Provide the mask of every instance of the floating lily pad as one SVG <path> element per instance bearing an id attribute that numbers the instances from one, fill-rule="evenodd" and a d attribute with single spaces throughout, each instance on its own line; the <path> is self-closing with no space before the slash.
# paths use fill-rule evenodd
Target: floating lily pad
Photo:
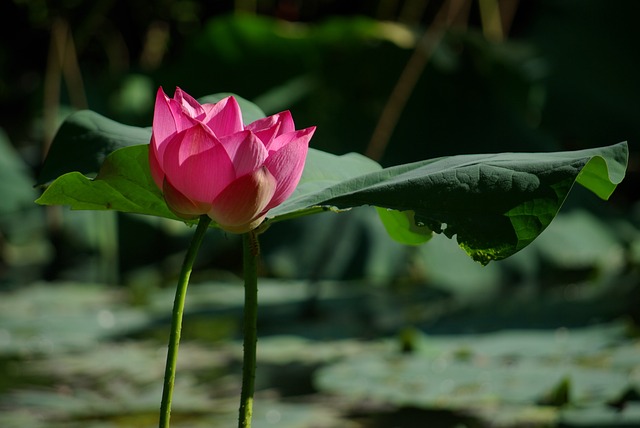
<path id="1" fill-rule="evenodd" d="M 122 305 L 123 295 L 117 290 L 98 285 L 69 283 L 49 284 L 42 283 L 3 294 L 0 300 L 0 354 L 9 355 L 23 355 L 52 353 L 72 349 L 80 349 L 92 346 L 99 340 L 126 333 L 148 323 L 150 318 L 141 309 L 131 308 Z"/>
<path id="2" fill-rule="evenodd" d="M 640 426 L 640 403 L 630 403 L 623 408 L 619 409 L 608 406 L 598 406 L 583 408 L 569 409 L 562 412 L 560 416 L 560 426 L 566 428 L 570 427 L 601 428 L 634 428 Z"/>
<path id="3" fill-rule="evenodd" d="M 417 343 L 417 352 L 401 354 L 394 350 L 363 352 L 322 368 L 316 373 L 316 385 L 320 390 L 336 394 L 353 403 L 367 401 L 424 408 L 475 410 L 482 412 L 502 406 L 511 407 L 535 406 L 543 401 L 563 382 L 567 382 L 567 401 L 573 405 L 593 405 L 611 402 L 621 395 L 629 386 L 628 370 L 607 364 L 603 353 L 612 353 L 620 337 L 620 326 L 605 326 L 588 329 L 564 330 L 545 332 L 502 332 L 482 335 L 425 337 Z"/>

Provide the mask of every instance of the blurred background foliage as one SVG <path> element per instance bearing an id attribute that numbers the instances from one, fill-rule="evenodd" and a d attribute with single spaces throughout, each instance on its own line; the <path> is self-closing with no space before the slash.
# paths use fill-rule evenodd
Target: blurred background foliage
<path id="1" fill-rule="evenodd" d="M 299 127 L 319 126 L 311 145 L 333 153 L 360 152 L 388 165 L 462 153 L 571 150 L 629 141 L 631 154 L 628 176 L 607 204 L 576 188 L 557 219 L 535 243 L 508 260 L 485 267 L 475 264 L 452 242 L 438 235 L 423 247 L 402 247 L 389 240 L 372 209 L 322 215 L 274 225 L 263 237 L 261 332 L 257 427 L 422 427 L 428 419 L 432 426 L 640 426 L 640 342 L 638 338 L 640 241 L 639 168 L 640 115 L 636 18 L 640 9 L 638 1 L 570 0 L 394 0 L 360 1 L 319 0 L 153 1 L 9 0 L 0 3 L 0 13 L 8 24 L 0 29 L 0 426 L 89 427 L 154 426 L 171 301 L 176 275 L 191 231 L 182 224 L 130 215 L 46 209 L 32 204 L 39 191 L 32 186 L 48 146 L 60 123 L 72 111 L 88 108 L 123 123 L 149 127 L 157 86 L 170 93 L 177 85 L 196 97 L 229 91 L 256 102 L 267 114 L 290 108 Z M 239 336 L 241 315 L 240 244 L 236 236 L 213 232 L 207 236 L 190 292 L 175 420 L 177 426 L 232 426 L 239 381 Z"/>

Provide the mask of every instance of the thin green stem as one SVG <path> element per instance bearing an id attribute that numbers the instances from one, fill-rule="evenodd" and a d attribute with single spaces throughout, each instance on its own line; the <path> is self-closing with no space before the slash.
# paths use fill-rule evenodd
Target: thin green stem
<path id="1" fill-rule="evenodd" d="M 257 231 L 251 231 L 243 235 L 243 265 L 245 285 L 244 320 L 244 343 L 241 399 L 239 411 L 239 428 L 250 428 L 251 424 L 255 383 L 257 336 L 258 287 L 257 280 L 257 270 L 260 251 L 259 246 L 258 235 Z"/>
<path id="2" fill-rule="evenodd" d="M 159 428 L 169 428 L 170 422 L 171 405 L 175 380 L 176 367 L 178 354 L 178 349 L 181 335 L 182 321 L 187 289 L 192 268 L 204 236 L 211 221 L 211 219 L 204 214 L 200 219 L 183 263 L 178 281 L 174 303 L 165 372 L 159 424 Z"/>

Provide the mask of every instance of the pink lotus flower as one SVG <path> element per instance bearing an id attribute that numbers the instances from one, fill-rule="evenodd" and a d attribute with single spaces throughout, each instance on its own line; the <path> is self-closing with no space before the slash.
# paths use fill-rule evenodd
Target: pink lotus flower
<path id="1" fill-rule="evenodd" d="M 173 98 L 169 98 L 161 88 L 157 91 L 149 156 L 151 174 L 156 184 L 162 191 L 169 208 L 181 218 L 189 219 L 206 214 L 222 228 L 233 233 L 244 233 L 257 227 L 264 219 L 268 211 L 288 198 L 299 182 L 304 166 L 310 140 L 316 127 L 296 131 L 289 110 L 244 125 L 239 105 L 233 97 L 227 97 L 214 104 L 201 104 L 177 87 Z"/>

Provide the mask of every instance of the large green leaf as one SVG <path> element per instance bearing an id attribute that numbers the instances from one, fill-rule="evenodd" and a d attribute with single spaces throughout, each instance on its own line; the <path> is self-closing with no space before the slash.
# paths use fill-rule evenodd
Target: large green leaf
<path id="1" fill-rule="evenodd" d="M 545 229 L 557 213 L 572 187 L 577 182 L 604 199 L 608 198 L 624 176 L 628 154 L 626 142 L 608 147 L 559 153 L 517 153 L 453 156 L 382 169 L 374 162 L 356 154 L 337 156 L 315 150 L 310 150 L 302 180 L 291 198 L 269 212 L 267 222 L 273 222 L 330 209 L 344 209 L 364 205 L 370 205 L 402 211 L 413 211 L 416 222 L 411 228 L 424 226 L 452 237 L 456 234 L 459 245 L 474 259 L 482 263 L 504 258 L 525 247 Z M 44 205 L 67 204 L 73 209 L 106 209 L 152 215 L 177 219 L 167 208 L 149 175 L 147 155 L 148 145 L 119 149 L 109 156 L 95 179 L 90 179 L 77 172 L 66 174 L 54 181 L 37 202 Z"/>
<path id="2" fill-rule="evenodd" d="M 314 206 L 330 206 L 342 209 L 363 205 L 372 205 L 403 211 L 415 211 L 416 226 L 425 226 L 437 232 L 443 232 L 449 237 L 456 235 L 459 243 L 468 254 L 481 263 L 504 258 L 525 247 L 545 229 L 557 213 L 572 187 L 577 182 L 603 199 L 607 199 L 624 176 L 628 157 L 628 148 L 626 142 L 607 147 L 568 152 L 546 153 L 513 153 L 446 157 L 393 167 L 333 183 L 312 193 L 300 186 L 289 199 L 268 214 L 275 219 Z M 325 169 L 340 169 L 344 167 L 337 156 Z"/>

